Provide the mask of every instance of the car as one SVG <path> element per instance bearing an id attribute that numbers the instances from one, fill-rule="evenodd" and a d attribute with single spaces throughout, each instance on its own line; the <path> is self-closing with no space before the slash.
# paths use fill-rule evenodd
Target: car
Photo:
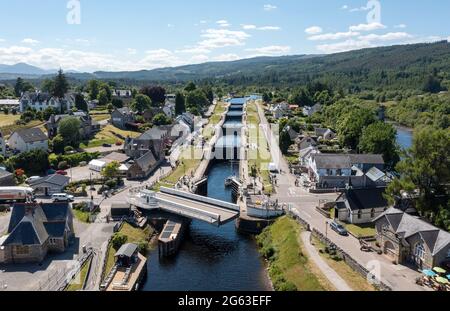
<path id="1" fill-rule="evenodd" d="M 63 170 L 59 170 L 55 172 L 57 173 L 55 174 L 66 176 L 67 174 L 67 172 Z"/>
<path id="2" fill-rule="evenodd" d="M 110 144 L 106 144 L 106 143 L 102 145 L 102 146 L 106 148 L 110 148 L 113 146 Z"/>
<path id="3" fill-rule="evenodd" d="M 331 229 L 339 234 L 339 235 L 344 236 L 348 236 L 348 231 L 340 224 L 335 221 L 330 224 Z"/>
<path id="4" fill-rule="evenodd" d="M 72 202 L 74 201 L 74 197 L 75 196 L 64 193 L 56 193 L 58 194 L 53 194 L 52 197 L 53 202 Z"/>
<path id="5" fill-rule="evenodd" d="M 31 177 L 27 179 L 26 178 L 26 183 L 29 184 L 37 180 L 41 179 L 41 177 L 37 176 L 33 176 Z"/>

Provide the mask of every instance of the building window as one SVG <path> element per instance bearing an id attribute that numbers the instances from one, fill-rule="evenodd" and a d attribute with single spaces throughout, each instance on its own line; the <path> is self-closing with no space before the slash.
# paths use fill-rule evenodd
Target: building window
<path id="1" fill-rule="evenodd" d="M 372 209 L 371 212 L 371 217 L 372 219 L 375 218 L 375 209 Z"/>
<path id="2" fill-rule="evenodd" d="M 362 219 L 362 210 L 359 210 L 358 213 L 358 219 Z"/>
<path id="3" fill-rule="evenodd" d="M 425 256 L 425 249 L 423 243 L 417 243 L 415 247 L 414 252 L 415 257 L 419 259 L 424 260 Z"/>
<path id="4" fill-rule="evenodd" d="M 16 253 L 19 255 L 25 255 L 29 254 L 29 250 L 28 246 L 16 246 Z"/>

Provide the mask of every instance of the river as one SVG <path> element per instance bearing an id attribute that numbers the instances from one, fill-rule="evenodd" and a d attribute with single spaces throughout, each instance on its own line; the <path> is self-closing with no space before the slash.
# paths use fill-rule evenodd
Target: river
<path id="1" fill-rule="evenodd" d="M 413 131 L 412 129 L 396 125 L 397 133 L 397 142 L 402 149 L 408 149 L 412 147 L 413 139 Z"/>

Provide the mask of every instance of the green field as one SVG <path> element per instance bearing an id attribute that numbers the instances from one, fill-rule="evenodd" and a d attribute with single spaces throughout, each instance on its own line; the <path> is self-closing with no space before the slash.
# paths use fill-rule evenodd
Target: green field
<path id="1" fill-rule="evenodd" d="M 88 142 L 84 142 L 79 146 L 84 149 L 87 148 L 99 147 L 105 144 L 114 144 L 118 142 L 122 143 L 125 141 L 113 134 L 114 133 L 121 135 L 123 137 L 128 137 L 135 138 L 142 134 L 138 132 L 122 130 L 111 125 L 108 125 L 99 132 Z"/>
<path id="2" fill-rule="evenodd" d="M 301 226 L 289 217 L 282 217 L 276 221 L 273 225 L 265 229 L 261 235 L 259 235 L 257 239 L 261 254 L 269 261 L 269 275 L 276 291 L 322 291 L 331 289 L 330 285 L 323 281 L 315 272 L 304 253 L 300 239 Z"/>
<path id="3" fill-rule="evenodd" d="M 11 113 L 7 115 L 5 115 L 2 111 L 0 114 L 0 127 L 8 126 L 11 125 L 15 124 L 16 121 L 20 119 L 20 115 L 12 115 Z"/>

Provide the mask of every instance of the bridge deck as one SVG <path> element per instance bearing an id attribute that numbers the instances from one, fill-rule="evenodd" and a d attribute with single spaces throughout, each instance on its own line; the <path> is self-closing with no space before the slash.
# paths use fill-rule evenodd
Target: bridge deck
<path id="1" fill-rule="evenodd" d="M 239 216 L 239 212 L 225 209 L 225 208 L 218 207 L 211 204 L 201 202 L 192 200 L 174 195 L 163 193 L 156 193 L 156 198 L 159 202 L 160 208 L 186 217 L 193 218 L 217 225 L 223 225 L 235 219 Z"/>

